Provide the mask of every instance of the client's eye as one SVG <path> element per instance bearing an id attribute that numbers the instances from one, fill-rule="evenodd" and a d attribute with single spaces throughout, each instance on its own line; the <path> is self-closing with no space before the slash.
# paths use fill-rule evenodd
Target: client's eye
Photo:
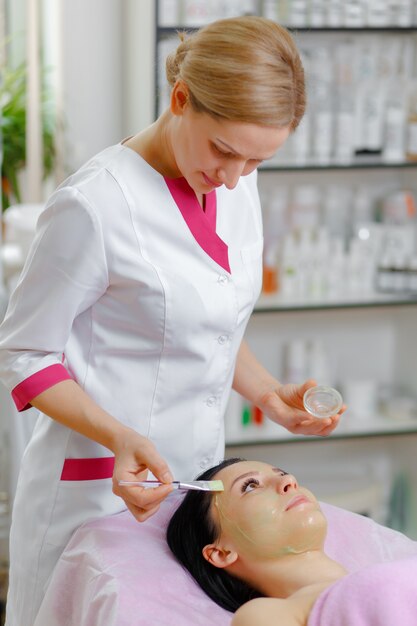
<path id="1" fill-rule="evenodd" d="M 243 493 L 247 493 L 252 491 L 258 487 L 259 487 L 260 483 L 257 479 L 253 478 L 249 478 L 242 484 L 241 488 L 241 492 Z"/>

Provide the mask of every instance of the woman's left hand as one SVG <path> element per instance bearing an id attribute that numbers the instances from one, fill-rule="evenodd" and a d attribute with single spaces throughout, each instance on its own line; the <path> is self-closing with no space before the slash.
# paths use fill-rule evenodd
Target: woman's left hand
<path id="1" fill-rule="evenodd" d="M 264 393 L 257 404 L 262 411 L 273 421 L 284 427 L 290 432 L 296 434 L 323 436 L 328 436 L 337 427 L 341 414 L 347 409 L 346 405 L 343 405 L 339 412 L 335 415 L 328 418 L 317 418 L 308 413 L 304 408 L 303 401 L 303 397 L 307 389 L 316 386 L 316 382 L 312 380 L 308 380 L 301 385 L 293 384 L 284 384 L 277 387 Z"/>

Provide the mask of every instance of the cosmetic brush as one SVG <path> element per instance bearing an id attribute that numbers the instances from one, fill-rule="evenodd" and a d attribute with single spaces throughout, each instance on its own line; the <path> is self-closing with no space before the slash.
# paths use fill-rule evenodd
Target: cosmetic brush
<path id="1" fill-rule="evenodd" d="M 171 483 L 165 483 L 155 480 L 133 481 L 124 481 L 122 480 L 118 482 L 119 485 L 136 486 L 141 486 L 147 488 L 155 487 L 166 484 L 170 484 L 175 489 L 184 490 L 210 491 L 215 492 L 224 491 L 223 483 L 221 480 L 205 481 L 196 481 L 186 482 L 174 481 Z"/>

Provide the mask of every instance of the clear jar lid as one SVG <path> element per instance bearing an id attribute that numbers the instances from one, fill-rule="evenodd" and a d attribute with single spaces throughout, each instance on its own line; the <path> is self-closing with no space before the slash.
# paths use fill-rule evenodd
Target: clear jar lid
<path id="1" fill-rule="evenodd" d="M 316 386 L 307 390 L 304 395 L 303 400 L 305 410 L 315 417 L 322 418 L 326 418 L 338 413 L 343 404 L 343 400 L 341 394 L 334 388 L 326 386 Z"/>

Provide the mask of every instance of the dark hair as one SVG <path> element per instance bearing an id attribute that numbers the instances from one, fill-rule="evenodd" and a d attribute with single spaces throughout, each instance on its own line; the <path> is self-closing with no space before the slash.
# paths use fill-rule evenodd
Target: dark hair
<path id="1" fill-rule="evenodd" d="M 171 518 L 167 530 L 167 542 L 173 554 L 188 571 L 207 595 L 224 609 L 234 612 L 243 604 L 252 599 L 263 595 L 242 580 L 221 569 L 214 566 L 205 559 L 202 553 L 203 548 L 208 544 L 215 542 L 219 535 L 220 530 L 213 521 L 210 511 L 213 496 L 212 492 L 189 491 Z M 245 460 L 240 458 L 233 458 L 225 460 L 199 475 L 197 480 L 211 480 L 222 468 Z"/>

